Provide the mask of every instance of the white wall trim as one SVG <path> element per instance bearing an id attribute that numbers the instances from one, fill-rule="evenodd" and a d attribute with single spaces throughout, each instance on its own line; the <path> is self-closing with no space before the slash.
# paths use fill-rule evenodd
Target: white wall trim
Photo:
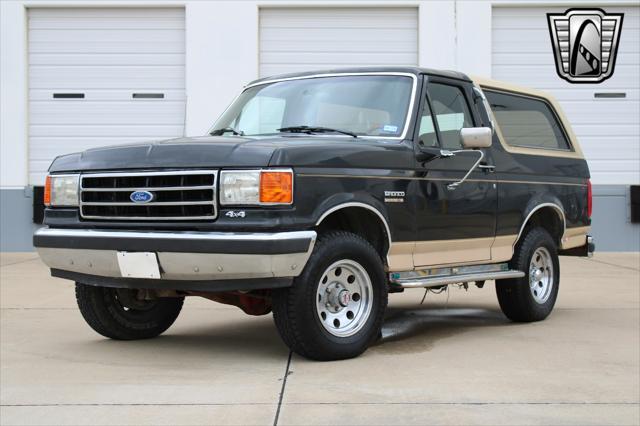
<path id="1" fill-rule="evenodd" d="M 0 29 L 1 33 L 0 48 L 2 54 L 0 74 L 0 187 L 27 186 L 28 178 L 27 168 L 28 158 L 28 107 L 27 98 L 28 92 L 27 47 L 27 22 L 26 9 L 20 2 L 0 2 Z"/>

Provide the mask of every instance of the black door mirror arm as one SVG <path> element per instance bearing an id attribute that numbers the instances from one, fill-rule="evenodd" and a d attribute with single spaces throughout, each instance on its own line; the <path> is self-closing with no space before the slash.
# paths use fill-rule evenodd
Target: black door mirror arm
<path id="1" fill-rule="evenodd" d="M 418 162 L 425 163 L 436 159 L 443 158 L 453 157 L 455 153 L 451 151 L 433 147 L 420 147 L 416 154 L 416 158 Z"/>

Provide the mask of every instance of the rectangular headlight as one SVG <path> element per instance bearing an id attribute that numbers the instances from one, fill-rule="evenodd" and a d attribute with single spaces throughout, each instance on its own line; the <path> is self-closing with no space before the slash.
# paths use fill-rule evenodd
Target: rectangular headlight
<path id="1" fill-rule="evenodd" d="M 79 176 L 78 174 L 71 175 L 47 175 L 44 194 L 44 205 L 54 207 L 65 206 L 78 206 L 78 198 Z"/>
<path id="2" fill-rule="evenodd" d="M 222 171 L 220 181 L 220 203 L 223 205 L 250 205 L 259 203 L 259 193 L 260 171 Z"/>
<path id="3" fill-rule="evenodd" d="M 293 171 L 289 169 L 268 169 L 266 170 L 254 170 L 222 171 L 220 177 L 220 203 L 223 205 L 276 205 L 281 204 L 285 205 L 292 204 L 293 200 Z"/>

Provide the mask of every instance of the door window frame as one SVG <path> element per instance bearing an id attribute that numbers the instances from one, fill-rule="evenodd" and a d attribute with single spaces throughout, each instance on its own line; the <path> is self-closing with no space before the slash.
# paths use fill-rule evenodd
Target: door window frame
<path id="1" fill-rule="evenodd" d="M 423 73 L 422 94 L 421 99 L 419 104 L 415 122 L 414 137 L 415 146 L 419 151 L 420 133 L 420 123 L 425 104 L 429 107 L 431 114 L 431 118 L 436 135 L 438 148 L 443 148 L 441 135 L 437 120 L 434 116 L 433 103 L 429 91 L 429 84 L 434 83 L 455 87 L 461 91 L 472 121 L 472 127 L 477 127 L 481 120 L 475 108 L 472 108 L 469 100 L 470 92 L 474 83 L 438 76 L 434 76 Z"/>

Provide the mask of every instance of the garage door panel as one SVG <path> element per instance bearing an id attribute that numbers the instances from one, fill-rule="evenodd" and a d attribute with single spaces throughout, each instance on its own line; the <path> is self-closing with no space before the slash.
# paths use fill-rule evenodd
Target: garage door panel
<path id="1" fill-rule="evenodd" d="M 31 88 L 38 89 L 51 87 L 62 88 L 76 87 L 81 88 L 123 88 L 123 84 L 133 88 L 151 88 L 155 87 L 184 88 L 184 66 L 141 66 L 115 65 L 113 66 L 32 66 L 29 82 Z"/>
<path id="2" fill-rule="evenodd" d="M 563 103 L 563 110 L 568 116 L 577 118 L 584 117 L 584 121 L 609 122 L 623 123 L 628 122 L 640 114 L 640 106 L 636 103 L 631 102 L 619 103 L 615 103 L 615 101 L 603 103 L 589 102 L 580 102 L 572 101 Z M 606 116 L 601 115 L 606 110 Z"/>
<path id="3" fill-rule="evenodd" d="M 135 55 L 120 53 L 104 54 L 106 53 L 88 53 L 84 54 L 72 53 L 59 53 L 55 54 L 33 54 L 29 55 L 29 61 L 32 66 L 43 65 L 49 66 L 96 65 L 109 65 L 113 63 L 126 63 L 129 65 L 163 65 L 180 66 L 184 64 L 184 54 L 180 53 L 140 53 Z"/>
<path id="4" fill-rule="evenodd" d="M 638 178 L 637 165 L 637 160 L 602 160 L 595 158 L 597 159 L 590 159 L 589 162 L 592 182 L 597 182 L 599 185 L 604 184 L 620 184 L 620 181 L 631 181 Z"/>
<path id="5" fill-rule="evenodd" d="M 590 137 L 596 140 L 600 138 L 604 139 L 612 136 L 629 137 L 629 139 L 637 142 L 636 136 L 638 131 L 638 126 L 633 124 L 618 124 L 614 126 L 604 126 L 600 123 L 589 122 L 580 124 L 581 123 L 572 124 L 573 131 L 577 134 L 585 135 L 579 138 L 581 142 L 585 137 Z"/>
<path id="6" fill-rule="evenodd" d="M 636 184 L 640 182 L 640 102 L 640 77 L 637 72 L 640 65 L 640 7 L 606 7 L 606 12 L 621 12 L 625 14 L 614 74 L 611 78 L 599 84 L 570 84 L 557 76 L 549 34 L 546 13 L 564 13 L 567 8 L 531 7 L 497 7 L 493 9 L 492 25 L 492 74 L 494 78 L 544 90 L 552 94 L 558 99 L 576 134 L 590 166 L 593 182 L 597 184 Z M 624 93 L 626 97 L 613 99 L 595 98 L 595 93 Z"/>
<path id="7" fill-rule="evenodd" d="M 293 25 L 303 28 L 318 28 L 330 25 L 337 28 L 375 28 L 379 27 L 398 28 L 417 27 L 417 21 L 414 8 L 388 8 L 389 15 L 385 14 L 385 8 L 321 8 L 289 8 L 261 9 L 261 15 L 262 27 L 267 28 L 287 28 Z"/>
<path id="8" fill-rule="evenodd" d="M 366 53 L 338 52 L 329 52 L 325 53 L 318 52 L 314 53 L 296 53 L 296 62 L 303 64 L 311 64 L 335 62 L 340 63 L 377 64 L 382 63 L 403 63 L 410 64 L 414 57 L 413 53 L 398 53 L 386 54 L 384 58 Z M 291 62 L 291 52 L 264 52 L 262 59 L 262 64 L 286 64 Z"/>
<path id="9" fill-rule="evenodd" d="M 174 102 L 168 101 L 138 103 L 134 102 L 61 102 L 54 105 L 50 102 L 32 102 L 30 113 L 31 120 L 40 124 L 109 124 L 113 125 L 126 124 L 147 124 L 151 126 L 159 121 L 169 124 L 182 124 L 183 102 Z"/>
<path id="10" fill-rule="evenodd" d="M 352 28 L 320 28 L 310 29 L 294 27 L 292 28 L 281 28 L 265 29 L 260 32 L 262 42 L 277 41 L 284 41 L 294 39 L 301 40 L 301 33 L 304 34 L 302 40 L 317 41 L 330 41 L 355 40 L 370 41 L 379 39 L 387 41 L 405 42 L 407 39 L 411 39 L 415 34 L 415 29 L 399 29 L 377 28 L 358 29 L 357 31 Z"/>
<path id="11" fill-rule="evenodd" d="M 262 50 L 262 54 L 277 52 L 292 52 L 305 53 L 309 51 L 323 53 L 329 53 L 333 52 L 340 53 L 361 53 L 365 52 L 370 53 L 378 53 L 382 50 L 386 50 L 401 53 L 408 53 L 415 54 L 415 50 L 414 46 L 406 44 L 401 41 L 381 40 L 301 40 L 290 39 L 286 40 L 273 40 L 269 41 L 268 49 L 266 48 Z"/>
<path id="12" fill-rule="evenodd" d="M 58 43 L 49 42 L 45 41 L 41 42 L 33 42 L 29 43 L 29 49 L 31 53 L 51 53 L 49 52 L 94 54 L 99 53 L 108 54 L 113 53 L 117 54 L 162 53 L 185 53 L 184 41 L 180 41 L 159 43 L 153 41 L 129 43 L 125 42 L 108 42 L 104 43 L 98 42 L 89 42 L 78 40 L 78 41 L 66 43 L 63 50 Z"/>
<path id="13" fill-rule="evenodd" d="M 175 124 L 155 123 L 150 130 L 149 125 L 136 123 L 134 124 L 120 124 L 116 126 L 110 125 L 57 124 L 43 125 L 29 125 L 29 131 L 31 138 L 44 137 L 56 137 L 58 142 L 62 143 L 68 138 L 94 138 L 117 137 L 130 138 L 140 140 L 137 138 L 152 139 L 157 136 L 163 139 L 181 136 L 183 132 L 183 123 Z M 35 151 L 33 155 L 38 155 Z"/>
<path id="14" fill-rule="evenodd" d="M 632 135 L 609 135 L 591 136 L 583 136 L 580 140 L 581 146 L 585 154 L 594 158 L 611 160 L 618 159 L 622 150 L 625 154 L 627 160 L 640 160 L 640 145 L 637 141 L 633 139 Z"/>
<path id="15" fill-rule="evenodd" d="M 343 68 L 357 67 L 363 64 L 351 63 L 339 63 L 325 63 L 293 64 L 261 64 L 260 69 L 261 76 L 273 76 L 281 74 L 300 72 L 305 72 L 311 70 L 337 70 Z"/>
<path id="16" fill-rule="evenodd" d="M 384 8 L 380 7 L 338 8 L 264 8 L 260 10 L 260 76 L 267 76 L 282 73 L 320 69 L 374 65 L 417 65 L 417 8 Z"/>
<path id="17" fill-rule="evenodd" d="M 138 103 L 147 102 L 161 102 L 157 99 L 137 99 L 133 100 L 132 93 L 145 93 L 162 94 L 165 101 L 185 101 L 186 97 L 184 91 L 180 89 L 168 89 L 164 88 L 160 90 L 143 90 L 119 89 L 99 90 L 95 89 L 84 91 L 76 90 L 72 92 L 83 93 L 85 97 L 82 101 L 71 99 L 56 99 L 54 103 L 67 102 L 104 101 L 133 101 Z M 44 89 L 31 89 L 29 92 L 29 100 L 34 101 L 48 101 L 53 99 L 53 94 L 57 92 L 56 90 Z"/>
<path id="18" fill-rule="evenodd" d="M 106 20 L 102 17 L 83 17 L 81 21 L 74 19 L 70 20 L 66 19 L 52 18 L 30 19 L 29 24 L 31 29 L 36 30 L 50 29 L 51 30 L 65 30 L 71 28 L 82 30 L 94 30 L 111 29 L 115 28 L 119 29 L 150 30 L 157 29 L 165 31 L 168 30 L 184 30 L 185 26 L 185 21 L 180 17 L 171 18 L 169 17 L 159 18 L 144 16 L 127 17 L 121 16 L 116 22 L 112 19 Z"/>
<path id="19" fill-rule="evenodd" d="M 66 43 L 73 43 L 78 41 L 107 43 L 112 42 L 128 42 L 132 43 L 141 42 L 158 42 L 184 40 L 184 31 L 181 29 L 172 29 L 168 30 L 156 29 L 146 29 L 142 31 L 127 29 L 120 29 L 108 28 L 108 32 L 103 29 L 75 29 L 72 31 L 68 28 L 59 30 L 43 29 L 32 29 L 29 34 L 29 40 L 35 42 L 54 42 L 59 44 L 63 49 Z"/>
<path id="20" fill-rule="evenodd" d="M 618 99 L 604 98 L 596 98 L 594 94 L 624 94 L 626 100 L 640 100 L 640 88 L 626 88 L 623 90 L 613 90 L 604 86 L 592 91 L 576 91 L 570 87 L 566 88 L 553 88 L 552 90 L 556 98 L 561 98 L 564 106 L 565 103 L 572 102 L 586 102 L 606 106 L 607 104 L 618 103 Z M 540 90 L 548 92 L 552 92 L 549 87 L 541 87 Z"/>
<path id="21" fill-rule="evenodd" d="M 49 164 L 55 156 L 99 146 L 134 142 L 143 140 L 172 138 L 183 134 L 185 102 L 185 53 L 184 10 L 176 8 L 71 8 L 49 9 L 29 9 L 29 156 L 30 181 L 34 184 L 41 184 Z M 84 99 L 54 99 L 54 93 L 83 93 Z M 133 98 L 133 93 L 153 93 L 161 98 L 147 99 Z"/>
<path id="22" fill-rule="evenodd" d="M 124 8 L 110 7 L 90 7 L 86 8 L 33 8 L 29 10 L 29 20 L 40 20 L 55 19 L 67 22 L 71 25 L 80 23 L 87 18 L 96 18 L 105 20 L 120 19 L 177 19 L 184 18 L 184 10 L 173 8 L 139 7 Z"/>

